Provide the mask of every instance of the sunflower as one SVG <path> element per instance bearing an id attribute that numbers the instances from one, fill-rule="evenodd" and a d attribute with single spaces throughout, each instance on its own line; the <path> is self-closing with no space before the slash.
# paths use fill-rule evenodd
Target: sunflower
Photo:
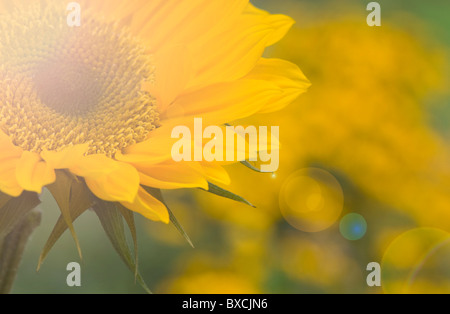
<path id="1" fill-rule="evenodd" d="M 9 233 L 18 222 L 39 203 L 39 196 L 45 187 L 52 193 L 62 213 L 41 255 L 40 264 L 57 239 L 66 229 L 70 229 L 79 250 L 79 245 L 72 222 L 89 208 L 94 210 L 114 245 L 129 266 L 135 265 L 124 247 L 122 217 L 135 235 L 133 213 L 138 213 L 151 220 L 178 223 L 164 203 L 160 191 L 167 189 L 200 188 L 222 196 L 240 199 L 217 186 L 231 182 L 222 162 L 175 162 L 171 156 L 172 144 L 171 131 L 175 125 L 191 125 L 195 117 L 201 117 L 205 124 L 223 126 L 227 123 L 258 113 L 270 113 L 289 104 L 308 88 L 309 82 L 297 66 L 284 60 L 262 58 L 265 48 L 278 42 L 295 22 L 285 15 L 273 15 L 256 8 L 246 0 L 225 0 L 79 1 L 80 26 L 69 27 L 67 2 L 52 0 L 33 1 L 29 0 L 12 1 L 0 0 L 0 219 L 0 237 Z"/>

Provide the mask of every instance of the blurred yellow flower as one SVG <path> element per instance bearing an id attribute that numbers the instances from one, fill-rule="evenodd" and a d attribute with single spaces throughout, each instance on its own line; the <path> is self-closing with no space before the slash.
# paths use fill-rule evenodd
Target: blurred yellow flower
<path id="1" fill-rule="evenodd" d="M 211 271 L 211 272 L 206 271 L 199 274 L 181 277 L 174 282 L 168 293 L 183 294 L 255 294 L 260 293 L 256 288 L 241 275 L 232 273 Z"/>
<path id="2" fill-rule="evenodd" d="M 450 277 L 448 271 L 448 264 L 450 260 L 450 234 L 440 229 L 426 228 L 417 228 L 404 233 L 398 237 L 392 242 L 384 253 L 382 266 L 383 272 L 383 290 L 387 293 L 431 293 L 450 293 Z"/>
<path id="3" fill-rule="evenodd" d="M 177 275 L 174 279 L 167 281 L 163 293 L 200 294 L 250 294 L 261 293 L 257 286 L 253 281 L 240 270 L 232 266 L 224 266 L 223 261 L 211 256 L 203 254 L 199 254 L 187 261 L 183 261 L 181 268 L 183 273 Z"/>
<path id="4" fill-rule="evenodd" d="M 243 221 L 248 219 L 239 215 L 233 216 L 235 212 L 255 218 L 251 223 L 258 223 L 260 214 L 266 217 L 280 217 L 274 210 L 282 183 L 295 171 L 311 165 L 320 165 L 348 178 L 354 184 L 371 196 L 398 209 L 407 210 L 421 222 L 449 228 L 449 219 L 442 219 L 443 215 L 448 215 L 447 209 L 450 204 L 450 195 L 445 184 L 450 177 L 449 167 L 444 163 L 448 155 L 446 143 L 427 123 L 424 105 L 425 97 L 431 92 L 440 88 L 443 79 L 440 70 L 442 60 L 440 55 L 428 50 L 409 34 L 386 24 L 379 30 L 359 27 L 351 18 L 292 30 L 289 34 L 272 53 L 299 63 L 307 72 L 314 84 L 309 93 L 301 98 L 302 105 L 294 105 L 269 117 L 258 116 L 260 122 L 275 120 L 286 127 L 281 129 L 280 169 L 275 176 L 254 174 L 244 176 L 238 166 L 229 171 L 237 176 L 241 173 L 241 180 L 232 183 L 231 190 L 242 194 L 257 205 L 258 210 L 249 210 L 237 205 L 230 208 L 226 205 L 209 206 L 205 209 L 215 215 L 224 214 L 234 220 Z M 245 188 L 258 177 L 258 189 L 250 190 Z M 212 201 L 207 195 L 200 198 Z M 256 119 L 245 119 L 254 123 Z"/>
<path id="5" fill-rule="evenodd" d="M 390 242 L 412 225 L 429 225 L 450 230 L 450 204 L 448 144 L 428 123 L 426 98 L 434 92 L 440 92 L 444 83 L 443 70 L 445 62 L 439 49 L 427 46 L 427 42 L 385 20 L 381 28 L 362 27 L 359 15 L 352 14 L 352 7 L 342 8 L 338 2 L 341 11 L 345 11 L 344 17 L 331 19 L 324 11 L 308 11 L 308 5 L 298 18 L 305 17 L 306 21 L 291 31 L 288 35 L 271 53 L 299 64 L 314 84 L 299 102 L 282 111 L 269 115 L 245 119 L 242 123 L 278 123 L 282 126 L 280 130 L 280 170 L 274 174 L 243 173 L 240 166 L 229 166 L 229 172 L 235 177 L 240 176 L 240 180 L 232 182 L 230 190 L 244 196 L 258 208 L 250 208 L 229 201 L 220 204 L 208 195 L 196 194 L 204 211 L 212 216 L 233 223 L 233 230 L 240 226 L 240 237 L 232 237 L 230 252 L 236 261 L 254 260 L 239 249 L 241 242 L 251 241 L 267 253 L 256 255 L 255 260 L 263 256 L 271 256 L 272 267 L 280 267 L 291 278 L 317 286 L 326 291 L 364 291 L 367 287 L 361 271 L 366 269 L 355 261 L 344 241 L 335 241 L 325 235 L 313 234 L 309 237 L 300 232 L 295 236 L 280 236 L 280 218 L 279 203 L 285 183 L 296 171 L 309 167 L 322 168 L 355 187 L 363 197 L 377 204 L 400 211 L 403 223 L 390 225 L 388 220 L 394 217 L 392 212 L 379 211 L 379 216 L 368 221 L 371 237 L 364 245 L 371 245 L 363 252 L 375 260 L 380 260 Z M 344 212 L 355 211 L 366 212 L 367 208 L 359 208 L 345 201 Z M 334 235 L 339 231 L 335 225 L 329 231 Z M 277 259 L 279 252 L 272 247 L 281 247 L 282 255 Z M 253 280 L 258 285 L 261 281 L 261 277 Z M 304 195 L 307 190 L 303 189 L 297 195 Z M 439 291 L 437 281 L 433 291 Z M 352 195 L 344 195 L 345 200 L 350 199 Z M 416 221 L 409 222 L 409 215 Z M 274 269 L 265 269 L 269 274 Z"/>
<path id="6" fill-rule="evenodd" d="M 299 161 L 320 163 L 348 177 L 353 183 L 373 197 L 398 209 L 406 210 L 422 223 L 449 228 L 449 220 L 441 218 L 448 214 L 447 210 L 450 200 L 446 185 L 441 183 L 449 180 L 449 169 L 444 162 L 449 157 L 446 142 L 428 125 L 425 108 L 426 96 L 440 88 L 443 78 L 441 71 L 442 61 L 441 56 L 422 44 L 408 33 L 385 24 L 382 29 L 361 28 L 352 19 L 339 22 L 327 23 L 305 29 L 296 29 L 279 48 L 276 53 L 302 64 L 309 72 L 315 83 L 311 93 L 304 98 L 305 105 L 296 107 L 295 113 L 286 113 L 283 118 L 301 126 L 285 136 L 284 143 L 287 147 L 294 147 L 288 155 L 297 157 Z M 294 39 L 300 36 L 304 37 L 302 41 Z"/>
<path id="7" fill-rule="evenodd" d="M 343 244 L 343 239 L 339 240 L 329 238 L 325 239 L 300 239 L 291 233 L 280 239 L 280 255 L 276 257 L 282 268 L 290 277 L 306 283 L 318 286 L 325 291 L 338 293 L 345 288 L 348 292 L 355 288 L 355 282 L 360 282 L 364 283 L 364 277 L 361 269 L 353 259 L 342 250 Z"/>

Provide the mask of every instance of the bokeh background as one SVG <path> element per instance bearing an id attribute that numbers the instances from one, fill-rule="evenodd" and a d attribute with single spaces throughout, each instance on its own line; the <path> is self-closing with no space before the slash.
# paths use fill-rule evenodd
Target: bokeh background
<path id="1" fill-rule="evenodd" d="M 283 13 L 294 17 L 297 23 L 285 39 L 267 52 L 267 56 L 287 59 L 298 64 L 313 84 L 310 91 L 286 109 L 274 114 L 257 116 L 237 123 L 260 125 L 279 125 L 281 134 L 280 170 L 273 174 L 259 174 L 239 165 L 228 167 L 234 182 L 227 188 L 256 204 L 254 208 L 198 191 L 178 191 L 165 193 L 165 199 L 194 242 L 195 249 L 191 248 L 174 227 L 138 219 L 140 271 L 152 291 L 158 293 L 385 293 L 450 292 L 450 102 L 449 85 L 450 1 L 392 0 L 379 1 L 382 11 L 382 27 L 369 27 L 366 23 L 368 1 L 288 0 L 254 0 L 254 4 L 275 13 Z M 69 288 L 66 284 L 66 264 L 79 260 L 73 240 L 65 233 L 37 274 L 36 269 L 39 254 L 59 214 L 55 203 L 48 194 L 43 194 L 43 222 L 28 244 L 13 293 L 144 293 L 142 289 L 114 251 L 94 214 L 86 213 L 75 224 L 83 252 L 81 288 Z M 366 265 L 376 261 L 382 265 L 382 287 L 368 287 Z"/>

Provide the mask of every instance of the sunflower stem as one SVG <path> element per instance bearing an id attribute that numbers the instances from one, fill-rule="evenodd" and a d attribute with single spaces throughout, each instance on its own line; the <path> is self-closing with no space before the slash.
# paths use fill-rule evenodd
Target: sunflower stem
<path id="1" fill-rule="evenodd" d="M 10 233 L 2 239 L 0 239 L 0 294 L 6 294 L 10 293 L 13 286 L 22 257 L 23 252 L 30 237 L 35 228 L 39 226 L 41 219 L 41 212 L 35 209 L 28 214 L 20 223 L 18 223 Z"/>

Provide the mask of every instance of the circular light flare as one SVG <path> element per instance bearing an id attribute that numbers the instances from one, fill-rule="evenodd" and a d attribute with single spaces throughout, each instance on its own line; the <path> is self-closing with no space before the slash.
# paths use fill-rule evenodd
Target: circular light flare
<path id="1" fill-rule="evenodd" d="M 382 271 L 382 286 L 385 293 L 405 294 L 428 293 L 450 293 L 450 272 L 448 266 L 450 262 L 450 234 L 443 230 L 432 228 L 417 228 L 406 232 L 397 237 L 389 246 L 384 254 L 381 267 Z"/>
<path id="2" fill-rule="evenodd" d="M 280 209 L 284 218 L 290 225 L 299 230 L 307 232 L 319 232 L 327 229 L 333 225 L 338 219 L 342 212 L 344 199 L 342 189 L 336 178 L 328 172 L 318 168 L 304 168 L 293 173 L 284 183 L 281 189 L 279 199 Z"/>
<path id="3" fill-rule="evenodd" d="M 359 214 L 354 213 L 350 213 L 345 216 L 341 219 L 340 226 L 340 231 L 343 237 L 348 240 L 353 241 L 359 240 L 365 236 L 367 229 L 367 223 L 363 216 Z"/>

